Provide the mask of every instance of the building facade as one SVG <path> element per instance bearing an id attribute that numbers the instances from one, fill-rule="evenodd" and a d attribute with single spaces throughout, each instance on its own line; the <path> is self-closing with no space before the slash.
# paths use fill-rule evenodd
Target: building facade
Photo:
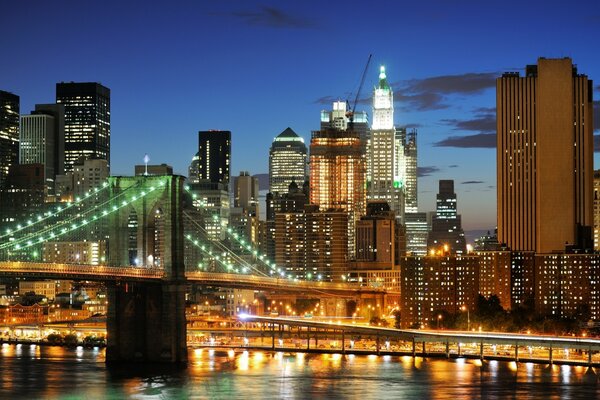
<path id="1" fill-rule="evenodd" d="M 20 104 L 20 97 L 11 93 L 0 90 L 0 188 L 1 190 L 7 177 L 11 166 L 18 163 L 19 153 L 19 126 Z"/>
<path id="2" fill-rule="evenodd" d="M 458 253 L 461 254 L 466 252 L 466 243 L 463 231 L 461 225 L 461 217 L 457 212 L 457 197 L 454 191 L 454 180 L 439 180 L 439 192 L 436 199 L 436 214 L 432 220 L 432 224 L 428 239 L 428 250 L 437 251 L 443 249 L 444 252 Z"/>
<path id="3" fill-rule="evenodd" d="M 199 131 L 198 164 L 199 180 L 205 180 L 209 182 L 223 184 L 229 192 L 230 172 L 231 144 L 231 131 L 209 130 L 211 131 Z"/>
<path id="4" fill-rule="evenodd" d="M 21 117 L 19 155 L 19 164 L 43 164 L 45 168 L 45 176 L 47 187 L 48 194 L 54 194 L 56 176 L 64 174 L 64 107 L 59 104 L 38 104 L 30 115 L 24 115 Z"/>
<path id="5" fill-rule="evenodd" d="M 110 89 L 98 83 L 92 82 L 77 83 L 73 82 L 67 83 L 62 82 L 56 84 L 56 103 L 64 105 L 65 127 L 64 163 L 66 172 L 73 170 L 75 164 L 85 159 L 93 158 L 106 160 L 110 167 Z"/>
<path id="6" fill-rule="evenodd" d="M 564 250 L 566 245 L 584 248 L 591 248 L 591 231 L 593 223 L 593 85 L 586 75 L 579 75 L 570 58 L 548 59 L 540 58 L 537 65 L 527 65 L 525 76 L 521 77 L 518 73 L 506 73 L 497 79 L 497 176 L 498 240 L 514 251 L 533 251 L 537 253 L 547 253 Z"/>
<path id="7" fill-rule="evenodd" d="M 275 138 L 271 146 L 269 153 L 269 189 L 270 193 L 287 193 L 290 183 L 294 182 L 301 186 L 306 179 L 307 161 L 307 149 L 304 143 L 304 139 L 297 135 L 292 129 L 288 127 Z"/>
<path id="8" fill-rule="evenodd" d="M 387 82 L 384 66 L 380 67 L 379 82 L 373 93 L 373 122 L 371 127 L 367 153 L 369 169 L 367 175 L 368 199 L 377 201 L 382 200 L 387 202 L 400 221 L 403 221 L 405 202 L 405 161 L 403 137 L 405 130 L 396 130 L 394 123 L 394 107 L 393 92 Z"/>

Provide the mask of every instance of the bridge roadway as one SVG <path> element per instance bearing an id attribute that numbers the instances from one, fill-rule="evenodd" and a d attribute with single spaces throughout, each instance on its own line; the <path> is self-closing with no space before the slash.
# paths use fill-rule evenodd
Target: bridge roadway
<path id="1" fill-rule="evenodd" d="M 412 355 L 426 354 L 426 343 L 436 343 L 444 345 L 446 356 L 450 357 L 450 344 L 455 345 L 460 356 L 462 347 L 466 344 L 475 344 L 478 348 L 478 356 L 482 359 L 489 356 L 484 353 L 484 347 L 494 347 L 494 354 L 496 346 L 509 346 L 514 349 L 513 359 L 517 361 L 525 359 L 529 353 L 523 352 L 525 348 L 545 348 L 545 362 L 553 363 L 553 351 L 557 353 L 566 349 L 586 352 L 588 356 L 588 364 L 592 365 L 592 356 L 600 351 L 600 340 L 591 338 L 548 336 L 538 335 L 490 332 L 442 331 L 399 329 L 333 322 L 319 321 L 313 319 L 258 316 L 242 314 L 237 316 L 240 321 L 266 324 L 268 328 L 265 333 L 269 331 L 273 337 L 274 346 L 274 336 L 292 327 L 296 327 L 300 335 L 303 331 L 308 335 L 311 329 L 315 331 L 321 330 L 341 333 L 342 348 L 345 348 L 344 340 L 349 337 L 358 336 L 374 337 L 377 343 L 378 353 L 380 340 L 390 341 L 394 340 L 412 343 Z M 422 351 L 416 348 L 419 343 L 422 347 Z"/>
<path id="2" fill-rule="evenodd" d="M 399 294 L 380 288 L 364 287 L 343 283 L 291 280 L 289 279 L 251 275 L 204 272 L 186 272 L 187 282 L 214 286 L 245 289 L 268 290 L 297 293 L 311 291 L 319 295 L 351 298 L 361 294 Z M 92 265 L 22 262 L 0 262 L 0 276 L 13 277 L 23 277 L 43 279 L 61 279 L 103 281 L 156 281 L 166 278 L 164 269 L 141 267 L 112 267 L 101 265 Z"/>

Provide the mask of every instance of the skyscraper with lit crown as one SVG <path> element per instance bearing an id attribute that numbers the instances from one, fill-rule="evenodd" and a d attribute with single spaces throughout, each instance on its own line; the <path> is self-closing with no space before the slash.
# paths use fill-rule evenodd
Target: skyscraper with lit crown
<path id="1" fill-rule="evenodd" d="M 288 192 L 289 185 L 294 182 L 300 187 L 306 179 L 307 155 L 307 149 L 304 143 L 304 139 L 297 135 L 289 126 L 274 139 L 269 152 L 269 192 L 283 194 Z"/>
<path id="2" fill-rule="evenodd" d="M 406 182 L 406 163 L 405 152 L 406 130 L 396 130 L 394 123 L 394 107 L 393 92 L 387 81 L 385 66 L 380 66 L 379 82 L 373 93 L 373 120 L 368 148 L 369 167 L 368 176 L 368 200 L 387 201 L 392 210 L 400 220 L 404 220 L 404 193 Z"/>

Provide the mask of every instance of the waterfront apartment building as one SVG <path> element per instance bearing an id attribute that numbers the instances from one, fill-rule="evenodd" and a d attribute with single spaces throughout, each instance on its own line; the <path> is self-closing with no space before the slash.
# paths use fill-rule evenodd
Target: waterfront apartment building
<path id="1" fill-rule="evenodd" d="M 401 328 L 408 328 L 412 326 L 430 325 L 435 321 L 440 312 L 456 314 L 465 309 L 474 310 L 479 292 L 479 256 L 473 255 L 458 255 L 453 255 L 417 257 L 412 256 L 402 257 L 400 261 L 400 272 L 401 282 L 400 286 L 401 298 Z"/>
<path id="2" fill-rule="evenodd" d="M 591 248 L 591 231 L 593 223 L 593 86 L 588 77 L 577 73 L 577 69 L 569 58 L 557 59 L 540 58 L 537 65 L 528 65 L 523 78 L 517 73 L 506 73 L 497 79 L 497 178 L 498 242 L 506 244 L 512 251 L 533 251 L 537 253 L 547 253 L 564 250 L 566 246 L 585 248 Z"/>
<path id="3" fill-rule="evenodd" d="M 287 193 L 289 185 L 293 182 L 301 186 L 306 179 L 307 161 L 307 148 L 304 142 L 304 139 L 297 135 L 289 126 L 274 139 L 269 152 L 269 193 Z"/>
<path id="4" fill-rule="evenodd" d="M 200 131 L 198 135 L 199 139 L 198 152 L 198 162 L 199 180 L 205 180 L 211 183 L 223 184 L 226 190 L 229 192 L 230 172 L 231 146 L 231 131 L 210 130 L 208 131 Z"/>
<path id="5" fill-rule="evenodd" d="M 110 117 L 110 89 L 96 82 L 67 82 L 56 83 L 56 103 L 64 105 L 64 124 L 65 128 L 64 161 L 65 172 L 72 171 L 76 163 L 80 163 L 85 159 L 93 158 L 106 160 L 110 167 L 110 136 L 111 132 Z"/>
<path id="6" fill-rule="evenodd" d="M 2 189 L 9 172 L 10 167 L 18 163 L 19 153 L 19 128 L 20 100 L 19 96 L 5 91 L 0 90 L 0 189 Z"/>

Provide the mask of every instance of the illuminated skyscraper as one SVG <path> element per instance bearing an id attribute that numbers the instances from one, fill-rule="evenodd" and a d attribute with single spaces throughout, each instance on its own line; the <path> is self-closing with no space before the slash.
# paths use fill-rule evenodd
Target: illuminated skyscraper
<path id="1" fill-rule="evenodd" d="M 227 191 L 229 190 L 230 172 L 231 144 L 231 131 L 208 130 L 210 131 L 199 131 L 199 147 L 198 154 L 199 158 L 198 167 L 200 180 L 207 180 L 212 183 L 219 183 L 224 185 Z"/>
<path id="2" fill-rule="evenodd" d="M 570 58 L 548 59 L 540 58 L 537 65 L 526 66 L 526 77 L 520 77 L 518 73 L 505 73 L 497 81 L 497 176 L 498 242 L 506 244 L 512 251 L 534 251 L 538 253 L 548 253 L 565 249 L 565 245 L 583 248 L 592 248 L 591 229 L 593 222 L 593 84 L 585 75 L 579 75 Z"/>
<path id="3" fill-rule="evenodd" d="M 367 173 L 368 199 L 376 201 L 386 201 L 399 220 L 404 222 L 404 212 L 417 212 L 417 164 L 416 131 L 412 130 L 408 135 L 406 129 L 394 127 L 394 107 L 393 92 L 388 83 L 384 67 L 381 65 L 378 84 L 373 91 L 373 123 L 371 128 L 367 154 Z"/>
<path id="4" fill-rule="evenodd" d="M 188 182 L 191 183 L 198 183 L 199 181 L 199 153 L 196 153 L 192 159 L 192 160 L 188 169 Z"/>
<path id="5" fill-rule="evenodd" d="M 593 191 L 593 216 L 594 226 L 593 230 L 594 250 L 596 251 L 600 250 L 600 170 L 596 170 L 594 173 L 593 186 L 594 186 Z"/>
<path id="6" fill-rule="evenodd" d="M 355 224 L 365 212 L 366 203 L 365 188 L 365 169 L 364 146 L 357 132 L 348 130 L 327 129 L 320 131 L 313 131 L 310 148 L 310 203 L 317 205 L 321 211 L 334 210 L 340 210 L 348 213 L 348 247 L 351 257 L 354 255 L 354 232 Z"/>
<path id="7" fill-rule="evenodd" d="M 304 143 L 304 139 L 297 135 L 292 129 L 288 127 L 275 138 L 270 149 L 269 156 L 269 191 L 272 193 L 278 193 L 282 194 L 287 193 L 289 186 L 292 181 L 301 186 L 306 179 L 307 155 L 307 149 Z"/>
<path id="8" fill-rule="evenodd" d="M 341 209 L 352 214 L 352 221 L 358 220 L 365 211 L 365 193 L 364 189 L 365 165 L 361 140 L 355 131 L 328 129 L 323 131 L 313 131 L 310 149 L 310 203 L 318 205 L 321 210 L 336 209 Z"/>
<path id="9" fill-rule="evenodd" d="M 110 167 L 110 89 L 98 83 L 92 82 L 76 83 L 72 82 L 68 83 L 61 82 L 56 84 L 56 103 L 64 105 L 65 125 L 64 167 L 66 172 L 72 171 L 75 163 L 84 159 L 103 159 L 107 161 Z"/>
<path id="10" fill-rule="evenodd" d="M 1 189 L 8 175 L 10 167 L 18 163 L 19 151 L 19 126 L 20 100 L 19 96 L 13 94 L 5 91 L 0 90 L 0 187 Z"/>
<path id="11" fill-rule="evenodd" d="M 53 194 L 55 186 L 56 176 L 64 174 L 64 109 L 63 105 L 57 104 L 45 104 L 41 105 L 36 105 L 36 110 L 30 115 L 25 115 L 21 116 L 20 138 L 19 151 L 19 164 L 44 164 L 44 178 L 46 182 L 47 190 L 47 194 Z"/>
<path id="12" fill-rule="evenodd" d="M 349 128 L 350 122 L 348 115 L 350 111 L 347 108 L 347 103 L 344 101 L 335 101 L 333 103 L 331 111 L 323 110 L 321 112 L 321 117 L 320 130 L 332 129 L 345 130 Z M 365 111 L 354 111 L 352 129 L 358 133 L 363 145 L 366 145 L 369 136 L 368 115 Z"/>
<path id="13" fill-rule="evenodd" d="M 432 226 L 428 241 L 428 248 L 436 250 L 442 247 L 445 252 L 456 253 L 466 253 L 466 243 L 463 231 L 461 225 L 461 216 L 457 214 L 457 197 L 454 191 L 454 180 L 439 180 L 439 191 L 436 201 L 436 214 L 432 221 Z"/>

